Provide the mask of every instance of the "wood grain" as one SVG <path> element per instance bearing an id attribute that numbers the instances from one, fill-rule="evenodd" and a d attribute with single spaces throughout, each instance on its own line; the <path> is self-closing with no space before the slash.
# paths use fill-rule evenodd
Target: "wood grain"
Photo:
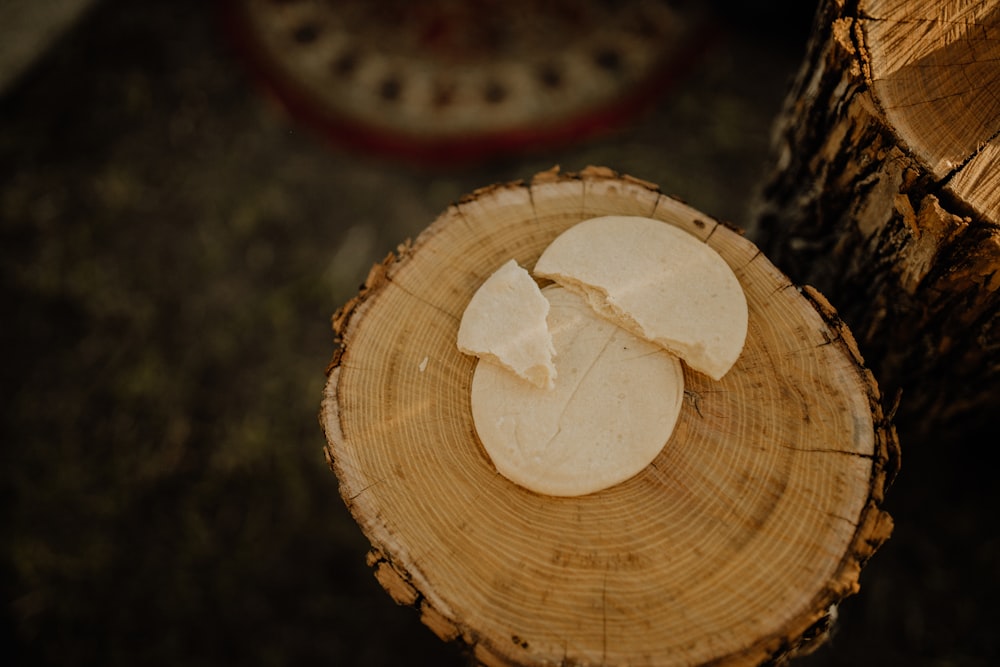
<path id="1" fill-rule="evenodd" d="M 795 652 L 827 626 L 832 606 L 856 590 L 860 566 L 889 535 L 892 520 L 879 507 L 896 463 L 896 435 L 883 417 L 876 383 L 861 364 L 854 341 L 827 302 L 813 290 L 799 291 L 753 245 L 737 233 L 638 180 L 593 167 L 577 175 L 542 173 L 529 184 L 513 183 L 484 188 L 451 207 L 420 236 L 374 268 L 363 291 L 333 318 L 338 344 L 321 411 L 329 461 L 340 482 L 342 497 L 372 544 L 371 562 L 381 583 L 398 602 L 418 607 L 427 626 L 444 639 L 464 641 L 479 662 L 500 665 L 587 664 L 756 664 Z M 469 388 L 475 360 L 457 351 L 455 340 L 460 316 L 476 288 L 497 268 L 512 257 L 528 267 L 554 237 L 577 221 L 610 213 L 647 215 L 690 231 L 716 249 L 734 270 L 746 292 L 751 314 L 746 349 L 732 371 L 719 383 L 685 369 L 687 399 L 674 434 L 655 461 L 636 477 L 601 492 L 577 498 L 556 498 L 532 493 L 498 475 L 478 441 L 470 412 Z"/>

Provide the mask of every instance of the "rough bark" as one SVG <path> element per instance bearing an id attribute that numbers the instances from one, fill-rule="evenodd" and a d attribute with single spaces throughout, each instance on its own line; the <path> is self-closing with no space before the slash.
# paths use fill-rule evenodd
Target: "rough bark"
<path id="1" fill-rule="evenodd" d="M 382 584 L 397 602 L 416 607 L 425 623 L 442 639 L 465 643 L 475 660 L 487 665 L 752 664 L 783 660 L 817 645 L 827 633 L 839 601 L 857 591 L 860 568 L 890 534 L 892 521 L 880 507 L 897 463 L 896 435 L 883 414 L 878 386 L 861 362 L 852 336 L 826 300 L 813 289 L 796 289 L 748 240 L 642 181 L 593 167 L 576 176 L 547 171 L 530 182 L 487 187 L 456 203 L 416 239 L 373 268 L 360 294 L 334 314 L 337 348 L 330 365 L 321 414 L 330 466 L 340 480 L 341 495 L 372 544 L 369 561 Z M 735 367 L 719 382 L 685 368 L 686 403 L 672 437 L 650 467 L 622 484 L 582 497 L 558 498 L 532 493 L 498 475 L 478 441 L 468 399 L 475 360 L 457 351 L 456 336 L 461 314 L 475 290 L 498 267 L 512 258 L 528 268 L 558 233 L 585 218 L 609 214 L 642 215 L 682 227 L 717 250 L 732 267 L 747 295 L 751 319 L 746 347 Z"/>
<path id="2" fill-rule="evenodd" d="M 829 0 L 821 3 L 807 55 L 775 131 L 775 169 L 766 186 L 752 237 L 794 281 L 812 283 L 831 300 L 857 336 L 865 357 L 887 395 L 902 391 L 898 424 L 905 438 L 926 439 L 948 426 L 953 437 L 977 429 L 1000 405 L 1000 393 L 995 389 L 1000 371 L 1000 271 L 1000 171 L 997 167 L 1000 91 L 1000 7 L 997 3 L 848 1 Z"/>

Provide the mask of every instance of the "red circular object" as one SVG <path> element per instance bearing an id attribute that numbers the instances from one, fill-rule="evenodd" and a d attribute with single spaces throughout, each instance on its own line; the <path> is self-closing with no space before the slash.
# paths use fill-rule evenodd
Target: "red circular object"
<path id="1" fill-rule="evenodd" d="M 682 74 L 709 41 L 709 25 L 694 12 L 666 2 L 644 0 L 551 2 L 433 0 L 418 3 L 407 0 L 222 0 L 227 29 L 252 69 L 293 115 L 318 128 L 337 143 L 364 151 L 438 163 L 463 162 L 561 145 L 608 130 L 651 103 L 677 75 Z"/>

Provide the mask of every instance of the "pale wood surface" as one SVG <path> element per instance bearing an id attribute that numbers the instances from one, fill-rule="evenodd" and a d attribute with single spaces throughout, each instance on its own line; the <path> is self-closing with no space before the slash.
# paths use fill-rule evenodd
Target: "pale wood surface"
<path id="1" fill-rule="evenodd" d="M 875 98 L 883 110 L 887 124 L 897 132 L 901 144 L 910 148 L 938 179 L 950 179 L 949 190 L 975 208 L 987 221 L 1000 224 L 1000 188 L 998 184 L 997 138 L 1000 133 L 1000 2 L 943 2 L 936 0 L 868 0 L 860 3 L 858 26 L 862 40 L 860 57 L 867 66 Z"/>
<path id="2" fill-rule="evenodd" d="M 860 361 L 854 341 L 824 299 L 812 290 L 798 291 L 753 245 L 734 232 L 641 181 L 592 167 L 578 176 L 542 173 L 531 182 L 486 187 L 452 206 L 420 236 L 374 267 L 362 292 L 334 316 L 340 343 L 330 368 L 321 417 L 328 440 L 327 456 L 340 481 L 342 496 L 373 545 L 370 560 L 382 584 L 397 601 L 419 607 L 424 621 L 443 639 L 462 639 L 485 664 L 642 664 L 757 663 L 793 651 L 827 624 L 831 606 L 856 590 L 860 566 L 888 536 L 892 522 L 879 507 L 885 485 L 895 466 L 896 438 L 882 416 L 878 389 Z M 531 493 L 498 475 L 478 442 L 468 404 L 474 359 L 458 352 L 454 341 L 461 314 L 474 291 L 497 267 L 512 258 L 529 267 L 556 234 L 580 220 L 609 213 L 645 215 L 680 226 L 710 244 L 731 265 L 747 293 L 751 320 L 746 349 L 734 369 L 719 383 L 685 369 L 687 397 L 676 431 L 656 460 L 637 477 L 602 492 L 578 498 L 555 498 Z"/>

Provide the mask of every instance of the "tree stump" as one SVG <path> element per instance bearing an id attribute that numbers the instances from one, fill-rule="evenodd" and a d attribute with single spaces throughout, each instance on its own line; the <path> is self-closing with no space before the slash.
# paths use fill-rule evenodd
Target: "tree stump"
<path id="1" fill-rule="evenodd" d="M 979 3 L 891 0 L 823 1 L 806 58 L 776 129 L 776 168 L 764 191 L 764 203 L 751 234 L 771 258 L 797 282 L 813 284 L 831 299 L 856 335 L 867 360 L 887 395 L 903 390 L 898 424 L 907 436 L 926 438 L 928 429 L 947 424 L 952 437 L 976 427 L 1000 408 L 1000 309 L 1000 168 L 1000 2 Z"/>
<path id="2" fill-rule="evenodd" d="M 542 172 L 530 182 L 485 187 L 454 205 L 418 237 L 374 267 L 360 293 L 333 316 L 337 344 L 321 409 L 328 461 L 339 480 L 342 497 L 373 546 L 368 559 L 380 582 L 397 602 L 417 607 L 424 623 L 444 640 L 465 642 L 475 660 L 487 665 L 616 664 L 756 664 L 793 655 L 817 643 L 831 623 L 839 600 L 857 591 L 860 568 L 890 533 L 892 522 L 879 506 L 898 461 L 895 433 L 884 417 L 877 385 L 861 363 L 853 338 L 824 298 L 812 289 L 797 289 L 744 237 L 641 181 L 596 167 L 576 175 Z M 460 318 L 474 291 L 502 264 L 513 258 L 528 268 L 557 234 L 583 219 L 610 214 L 647 216 L 683 228 L 716 249 L 732 268 L 746 292 L 750 316 L 746 346 L 736 366 L 719 382 L 684 367 L 686 401 L 673 435 L 653 463 L 632 479 L 602 491 L 579 497 L 552 497 L 530 492 L 498 474 L 478 440 L 470 409 L 470 385 L 476 361 L 455 347 Z"/>

